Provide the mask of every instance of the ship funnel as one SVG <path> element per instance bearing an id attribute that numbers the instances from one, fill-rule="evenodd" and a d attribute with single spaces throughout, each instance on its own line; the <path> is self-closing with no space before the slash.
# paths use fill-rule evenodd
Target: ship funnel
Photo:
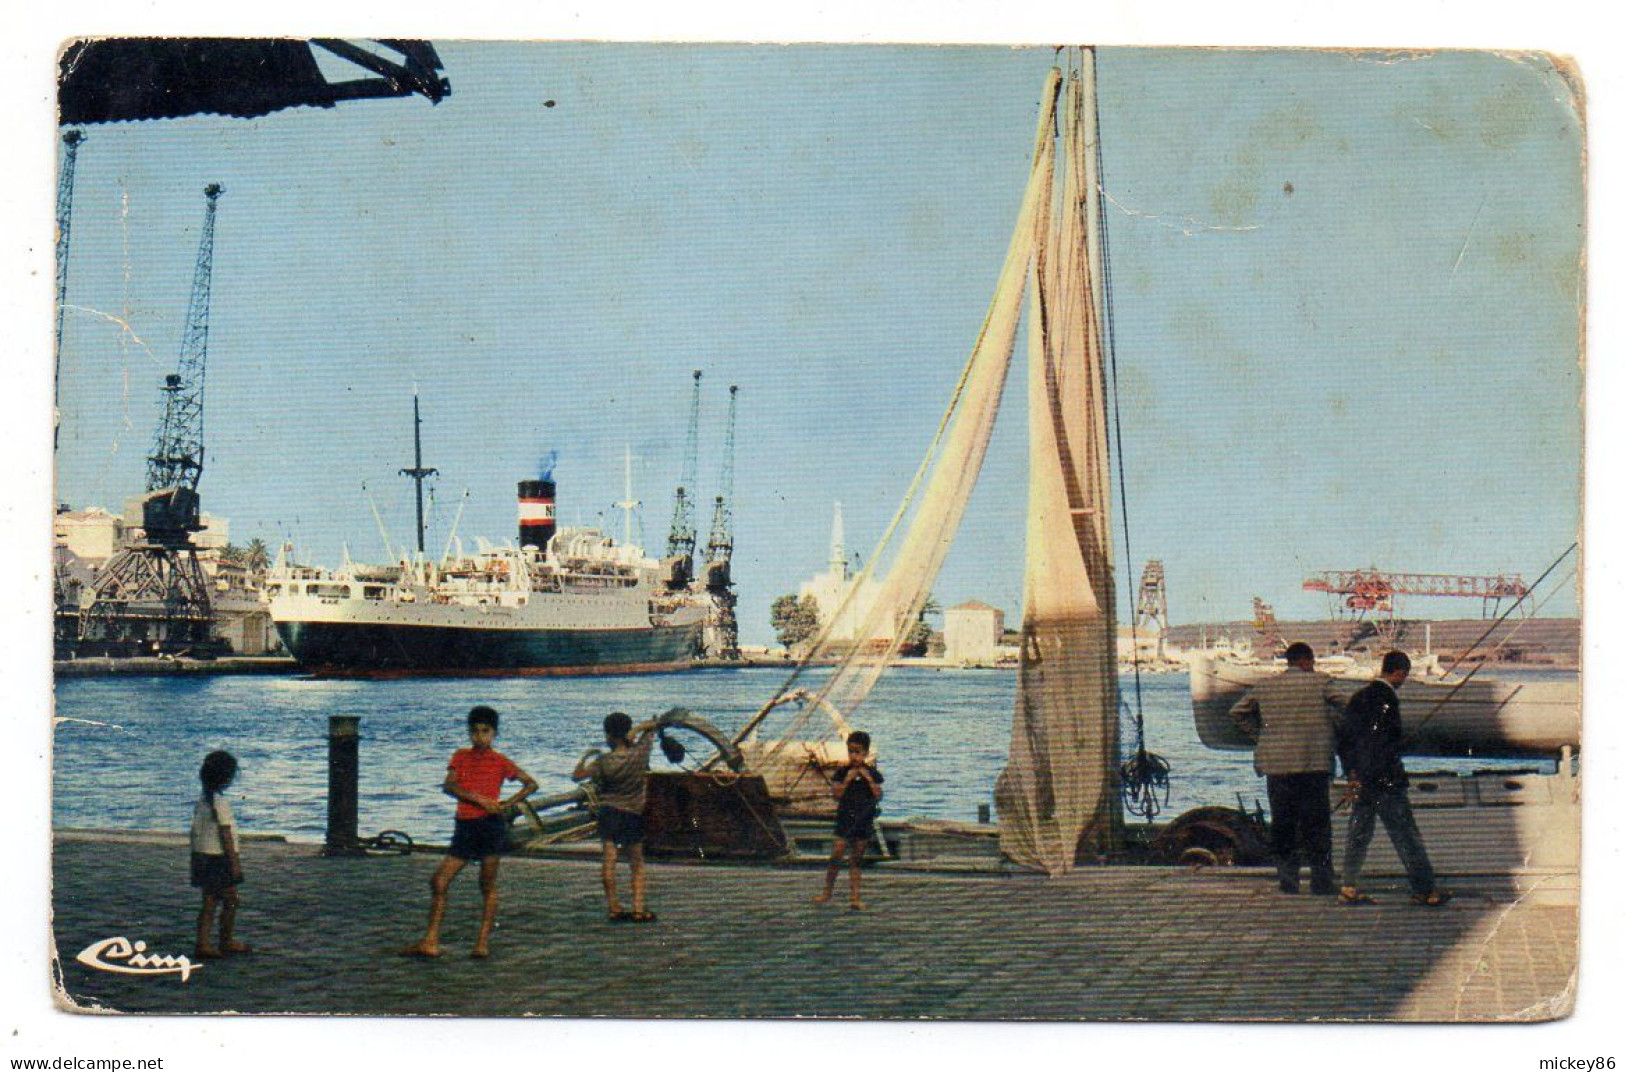
<path id="1" fill-rule="evenodd" d="M 556 530 L 556 484 L 551 480 L 527 480 L 518 482 L 518 504 L 519 544 L 521 548 L 532 547 L 545 552 L 549 542 Z"/>

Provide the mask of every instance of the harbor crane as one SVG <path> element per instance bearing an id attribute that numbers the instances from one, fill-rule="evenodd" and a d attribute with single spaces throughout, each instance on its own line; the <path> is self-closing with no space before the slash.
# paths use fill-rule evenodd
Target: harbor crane
<path id="1" fill-rule="evenodd" d="M 732 527 L 732 505 L 734 477 L 735 436 L 738 387 L 732 384 L 729 389 L 729 401 L 721 471 L 705 558 L 705 586 L 715 605 L 713 642 L 707 646 L 715 657 L 726 660 L 740 659 L 736 611 L 737 599 L 731 576 L 731 557 L 734 545 Z"/>
<path id="2" fill-rule="evenodd" d="M 146 491 L 141 500 L 143 536 L 114 556 L 93 583 L 80 617 L 80 651 L 113 655 L 164 654 L 209 650 L 214 646 L 210 597 L 191 536 L 203 528 L 198 487 L 204 467 L 204 394 L 216 212 L 222 186 L 213 183 L 205 188 L 206 206 L 177 371 L 166 376 L 162 389 L 164 409 L 147 462 Z"/>
<path id="3" fill-rule="evenodd" d="M 82 131 L 70 129 L 62 134 L 63 156 L 59 177 L 56 211 L 56 299 L 55 370 L 53 381 L 54 435 L 59 432 L 60 422 L 59 386 L 66 297 L 67 271 L 71 229 L 72 204 L 78 149 L 85 139 Z"/>
<path id="4" fill-rule="evenodd" d="M 62 135 L 63 154 L 59 174 L 56 209 L 56 322 L 53 381 L 53 450 L 58 445 L 61 425 L 60 379 L 73 194 L 78 150 L 85 137 L 79 130 L 67 130 Z M 66 551 L 58 549 L 53 552 L 53 592 L 56 611 L 54 618 L 55 641 L 58 648 L 71 647 L 77 640 L 79 624 L 79 606 L 80 584 L 68 572 Z"/>
<path id="5" fill-rule="evenodd" d="M 1398 611 L 1400 596 L 1471 598 L 1481 600 L 1483 618 L 1488 619 L 1497 616 L 1503 599 L 1521 600 L 1530 592 L 1520 575 L 1469 575 L 1395 572 L 1369 567 L 1365 569 L 1324 571 L 1304 580 L 1303 590 L 1324 592 L 1331 598 L 1334 617 L 1370 624 L 1383 644 L 1394 645 L 1405 628 Z"/>
<path id="6" fill-rule="evenodd" d="M 673 588 L 685 588 L 693 576 L 693 558 L 697 541 L 693 512 L 693 490 L 697 476 L 701 370 L 695 370 L 683 465 L 675 495 L 673 512 L 666 553 L 667 557 L 678 559 L 673 572 L 671 582 Z"/>
<path id="7" fill-rule="evenodd" d="M 1168 627 L 1168 615 L 1167 594 L 1163 562 L 1159 560 L 1148 560 L 1143 571 L 1137 598 L 1134 626 L 1135 634 L 1155 632 L 1157 639 L 1157 656 L 1159 660 L 1166 659 L 1166 635 Z"/>
<path id="8" fill-rule="evenodd" d="M 1287 644 L 1281 633 L 1273 605 L 1264 601 L 1260 596 L 1254 596 L 1252 601 L 1253 607 L 1253 625 L 1265 647 L 1271 655 L 1279 655 L 1285 651 Z"/>

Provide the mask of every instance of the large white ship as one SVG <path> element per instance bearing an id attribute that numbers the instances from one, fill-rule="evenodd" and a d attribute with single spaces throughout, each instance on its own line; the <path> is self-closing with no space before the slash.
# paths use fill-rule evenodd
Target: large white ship
<path id="1" fill-rule="evenodd" d="M 289 563 L 285 548 L 267 577 L 266 596 L 270 614 L 286 647 L 301 664 L 319 673 L 369 675 L 622 673 L 684 669 L 699 652 L 712 601 L 688 579 L 690 569 L 681 556 L 660 561 L 593 528 L 555 529 L 552 481 L 521 482 L 519 543 L 498 547 L 481 542 L 475 555 L 450 555 L 438 562 L 409 557 L 389 566 L 347 563 L 332 571 Z"/>

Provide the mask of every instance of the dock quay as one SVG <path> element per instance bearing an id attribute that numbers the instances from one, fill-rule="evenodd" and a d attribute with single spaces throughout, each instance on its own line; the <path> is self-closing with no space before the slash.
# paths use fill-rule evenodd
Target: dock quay
<path id="1" fill-rule="evenodd" d="M 502 909 L 489 961 L 469 958 L 479 899 L 472 872 L 454 885 L 438 961 L 394 956 L 422 927 L 434 854 L 324 859 L 316 845 L 247 838 L 240 935 L 256 952 L 207 964 L 188 979 L 137 977 L 94 970 L 74 959 L 81 950 L 117 934 L 173 955 L 190 951 L 197 896 L 187 883 L 186 841 L 177 835 L 58 830 L 54 856 L 54 931 L 62 1007 L 87 1011 L 410 1015 L 1085 1020 L 1126 1021 L 1539 1021 L 1566 1017 L 1576 1000 L 1578 876 L 1537 873 L 1444 876 L 1457 899 L 1439 910 L 1413 907 L 1394 877 L 1372 883 L 1377 905 L 1344 908 L 1328 898 L 1278 894 L 1266 868 L 1089 868 L 1053 880 L 1025 874 L 967 875 L 871 868 L 865 879 L 866 912 L 809 903 L 818 879 L 803 869 L 705 864 L 651 864 L 649 905 L 661 918 L 651 926 L 612 926 L 606 921 L 595 861 L 512 857 L 502 865 Z"/>
<path id="2" fill-rule="evenodd" d="M 150 657 L 115 658 L 97 656 L 53 661 L 53 674 L 59 678 L 70 677 L 246 674 L 295 674 L 305 672 L 293 658 L 284 656 L 224 656 L 213 659 Z"/>

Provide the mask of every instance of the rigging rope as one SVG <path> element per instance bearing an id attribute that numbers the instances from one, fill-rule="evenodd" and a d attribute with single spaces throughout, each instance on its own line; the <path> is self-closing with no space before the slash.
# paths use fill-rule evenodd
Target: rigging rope
<path id="1" fill-rule="evenodd" d="M 1124 554 L 1130 583 L 1134 582 L 1130 516 L 1124 460 L 1119 376 L 1115 338 L 1115 323 L 1109 233 L 1107 226 L 1105 187 L 1105 162 L 1100 131 L 1099 91 L 1092 95 L 1097 194 L 1096 215 L 1100 241 L 1101 285 L 1112 408 L 1112 431 L 1115 447 L 1119 502 L 1121 507 Z M 1135 729 L 1135 753 L 1120 769 L 1122 794 L 1126 811 L 1150 821 L 1158 811 L 1157 795 L 1160 790 L 1163 805 L 1168 798 L 1170 765 L 1164 758 L 1146 751 L 1141 670 L 1139 655 L 1138 613 L 1131 619 L 1131 659 L 1134 687 L 1133 717 Z M 1099 53 L 1091 49 L 1094 59 L 1096 85 L 1098 86 Z M 1127 704 L 1120 698 L 1120 710 L 1127 712 Z"/>
<path id="2" fill-rule="evenodd" d="M 1129 814 L 1143 818 L 1149 823 L 1166 807 L 1171 789 L 1169 779 L 1171 765 L 1162 757 L 1149 752 L 1144 748 L 1143 719 L 1135 718 L 1139 733 L 1135 755 L 1123 763 L 1119 770 L 1124 808 Z M 1120 714 L 1129 714 L 1126 702 L 1120 702 Z"/>
<path id="3" fill-rule="evenodd" d="M 826 649 L 836 627 L 854 604 L 855 596 L 869 582 L 876 564 L 889 546 L 931 468 L 952 421 L 976 364 L 978 349 L 973 347 L 971 355 L 965 364 L 927 450 L 891 520 L 865 565 L 843 595 L 836 611 L 822 627 L 812 646 L 776 692 L 747 722 L 734 738 L 734 744 L 742 743 L 791 692 L 817 656 Z M 831 673 L 831 681 L 837 678 L 859 657 L 861 645 L 854 644 Z M 805 719 L 798 718 L 779 743 L 784 742 L 804 728 Z M 992 315 L 991 310 L 984 320 L 977 347 L 986 336 Z"/>
<path id="4" fill-rule="evenodd" d="M 1018 329 L 1022 295 L 1036 237 L 1033 228 L 1043 196 L 1049 193 L 1048 173 L 1053 164 L 1053 138 L 1046 139 L 1061 77 L 1055 71 L 1046 89 L 1046 106 L 1035 141 L 1032 167 L 1017 223 L 982 325 L 930 445 L 880 543 L 813 645 L 772 699 L 754 714 L 734 740 L 743 742 L 784 699 L 815 660 L 834 655 L 834 635 L 849 608 L 862 611 L 862 622 L 830 676 L 818 687 L 815 706 L 842 709 L 847 716 L 860 705 L 906 638 L 906 624 L 916 620 L 949 547 L 985 456 Z M 807 727 L 813 708 L 806 707 L 761 758 L 768 763 L 776 762 L 789 744 Z M 877 594 L 863 607 L 866 585 L 895 536 L 903 537 Z"/>
<path id="5" fill-rule="evenodd" d="M 1446 673 L 1453 673 L 1471 653 L 1479 647 L 1551 574 L 1559 564 L 1578 548 L 1577 540 L 1555 558 L 1535 581 L 1529 585 L 1525 593 L 1516 600 L 1454 661 Z M 1457 692 L 1469 682 L 1484 665 L 1482 661 L 1470 671 L 1444 696 L 1439 699 L 1428 714 L 1407 731 L 1405 741 L 1413 740 L 1423 727 L 1444 708 Z"/>

